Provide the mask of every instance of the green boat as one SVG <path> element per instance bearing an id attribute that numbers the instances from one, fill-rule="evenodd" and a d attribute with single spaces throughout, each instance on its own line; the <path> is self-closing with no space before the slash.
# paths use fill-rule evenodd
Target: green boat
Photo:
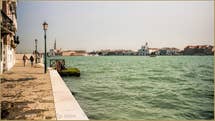
<path id="1" fill-rule="evenodd" d="M 51 68 L 56 69 L 61 76 L 73 76 L 80 77 L 80 70 L 78 68 L 70 67 L 65 67 L 65 60 L 63 59 L 50 59 L 50 67 L 53 67 Z"/>
<path id="2" fill-rule="evenodd" d="M 68 69 L 64 69 L 58 72 L 61 76 L 75 76 L 80 77 L 80 70 L 77 68 L 66 68 Z"/>

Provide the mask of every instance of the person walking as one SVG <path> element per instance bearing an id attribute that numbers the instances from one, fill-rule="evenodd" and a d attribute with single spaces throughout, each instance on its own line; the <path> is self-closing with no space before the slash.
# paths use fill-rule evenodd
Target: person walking
<path id="1" fill-rule="evenodd" d="M 28 59 L 26 55 L 25 54 L 24 53 L 23 58 L 24 68 L 25 66 L 27 58 Z"/>
<path id="2" fill-rule="evenodd" d="M 31 54 L 30 60 L 31 62 L 31 68 L 33 66 L 34 58 Z"/>

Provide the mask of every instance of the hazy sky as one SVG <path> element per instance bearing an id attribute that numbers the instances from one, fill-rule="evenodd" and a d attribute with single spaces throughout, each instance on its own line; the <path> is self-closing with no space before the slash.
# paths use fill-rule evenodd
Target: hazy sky
<path id="1" fill-rule="evenodd" d="M 75 49 L 81 49 L 89 51 L 103 49 L 128 49 L 137 50 L 147 41 L 150 47 L 155 47 L 159 48 L 164 47 L 176 47 L 182 50 L 186 45 L 209 44 L 214 45 L 214 12 L 213 1 L 144 1 L 135 1 L 131 2 L 127 1 L 107 1 L 52 1 L 19 1 L 17 8 L 18 34 L 21 42 L 18 48 L 18 52 L 32 52 L 34 49 L 34 41 L 37 37 L 38 41 L 39 50 L 43 52 L 44 44 L 44 33 L 42 28 L 42 24 L 45 20 L 49 26 L 47 32 L 47 49 L 53 48 L 55 37 L 57 41 L 57 48 L 68 49 L 74 50 Z"/>

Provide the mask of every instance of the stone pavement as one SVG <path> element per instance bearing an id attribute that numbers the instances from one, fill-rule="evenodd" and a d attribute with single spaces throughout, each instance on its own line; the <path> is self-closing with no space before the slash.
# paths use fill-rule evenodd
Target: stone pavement
<path id="1" fill-rule="evenodd" d="M 15 66 L 9 71 L 0 76 L 1 78 L 0 88 L 1 96 L 1 119 L 8 119 L 6 120 L 12 119 L 14 120 L 19 119 L 36 120 L 40 119 L 56 120 L 53 95 L 49 73 L 48 71 L 47 74 L 44 74 L 44 69 L 40 66 L 39 65 L 32 67 L 28 63 L 26 67 L 25 68 L 21 62 L 17 62 Z"/>

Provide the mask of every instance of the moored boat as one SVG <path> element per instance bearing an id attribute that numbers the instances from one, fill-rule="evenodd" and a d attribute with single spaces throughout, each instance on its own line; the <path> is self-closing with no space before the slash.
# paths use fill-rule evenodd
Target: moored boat
<path id="1" fill-rule="evenodd" d="M 65 67 L 65 60 L 63 59 L 51 59 L 50 62 L 50 67 L 53 67 L 51 68 L 56 69 L 61 76 L 75 76 L 80 77 L 80 70 L 78 68 L 70 67 Z"/>

